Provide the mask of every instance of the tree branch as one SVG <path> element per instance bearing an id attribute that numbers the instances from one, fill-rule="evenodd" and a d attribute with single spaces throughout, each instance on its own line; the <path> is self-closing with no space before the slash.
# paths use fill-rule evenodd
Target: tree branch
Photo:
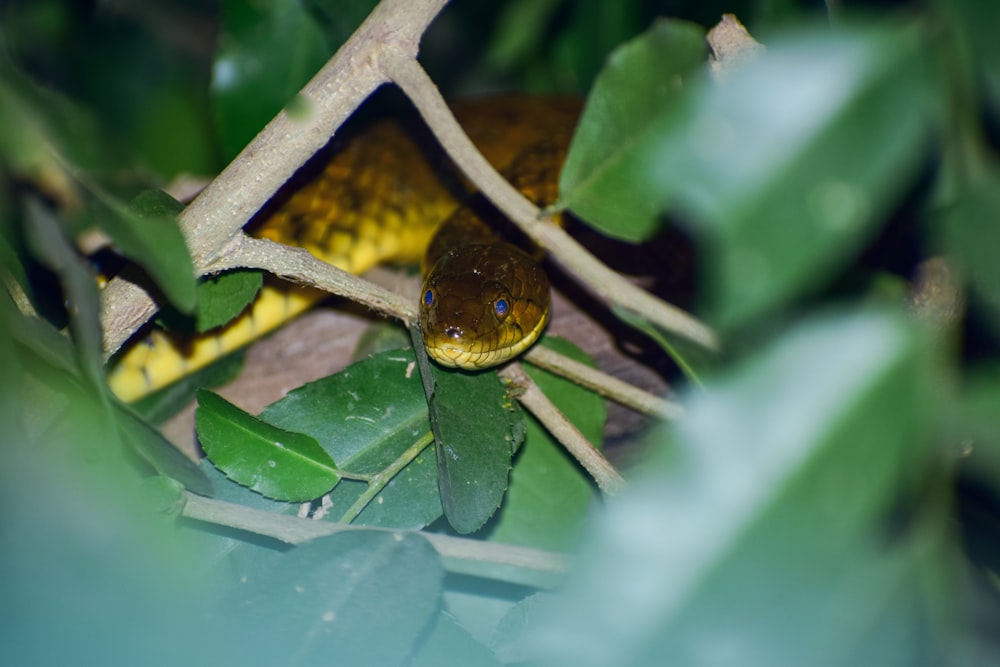
<path id="1" fill-rule="evenodd" d="M 350 114 L 377 88 L 389 79 L 383 64 L 384 60 L 409 59 L 415 61 L 423 32 L 448 0 L 382 0 L 354 34 L 302 90 L 298 96 L 307 113 L 296 113 L 294 119 L 282 110 L 178 217 L 199 276 L 205 273 L 240 242 L 241 229 L 308 158 L 325 145 Z M 102 322 L 104 326 L 104 353 L 108 358 L 157 311 L 158 306 L 139 284 L 123 277 L 112 280 L 102 292 Z"/>
<path id="2" fill-rule="evenodd" d="M 559 583 L 568 566 L 568 558 L 561 553 L 416 531 L 412 531 L 427 539 L 442 557 L 447 570 L 532 586 L 549 587 Z M 289 544 L 301 544 L 315 538 L 349 530 L 385 530 L 283 515 L 207 498 L 186 492 L 183 516 L 198 521 L 230 527 L 273 538 Z"/>
<path id="3" fill-rule="evenodd" d="M 523 370 L 518 363 L 514 362 L 508 365 L 500 371 L 500 375 L 523 391 L 517 398 L 592 476 L 606 495 L 616 495 L 625 485 L 625 480 L 611 464 L 560 411 Z"/>
<path id="4" fill-rule="evenodd" d="M 226 254 L 209 267 L 211 271 L 222 271 L 234 268 L 252 268 L 265 270 L 279 277 L 301 284 L 321 289 L 332 294 L 343 296 L 383 314 L 400 319 L 406 323 L 416 322 L 417 314 L 412 301 L 356 275 L 346 272 L 319 259 L 303 248 L 286 245 L 269 240 L 250 237 L 241 233 Z"/>
<path id="5" fill-rule="evenodd" d="M 719 350 L 718 338 L 710 328 L 686 312 L 645 292 L 602 263 L 565 232 L 562 228 L 543 218 L 542 212 L 509 183 L 479 152 L 458 123 L 434 83 L 416 60 L 394 56 L 383 63 L 392 79 L 413 102 L 438 141 L 465 175 L 526 234 L 581 284 L 604 301 L 645 318 L 664 329 L 685 337 L 711 350 Z"/>
<path id="6" fill-rule="evenodd" d="M 679 404 L 661 398 L 585 364 L 540 345 L 535 345 L 524 357 L 525 361 L 563 377 L 600 395 L 646 415 L 663 419 L 675 419 L 684 415 L 684 408 Z"/>

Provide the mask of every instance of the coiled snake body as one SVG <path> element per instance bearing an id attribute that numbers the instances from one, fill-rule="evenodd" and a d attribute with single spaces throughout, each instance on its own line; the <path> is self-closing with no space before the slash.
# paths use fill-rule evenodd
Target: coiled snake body
<path id="1" fill-rule="evenodd" d="M 484 368 L 506 361 L 531 345 L 543 331 L 549 315 L 549 285 L 544 273 L 528 253 L 502 240 L 485 220 L 497 214 L 483 199 L 470 195 L 467 188 L 409 132 L 393 121 L 380 121 L 338 148 L 318 175 L 283 199 L 277 197 L 271 212 L 253 232 L 257 236 L 300 246 L 339 268 L 359 274 L 382 262 L 422 263 L 426 276 L 420 300 L 420 322 L 429 356 L 445 366 Z M 541 206 L 553 202 L 557 193 L 557 178 L 580 107 L 575 100 L 507 97 L 471 100 L 457 104 L 453 111 L 484 156 L 530 199 Z M 322 291 L 285 284 L 265 285 L 257 299 L 240 317 L 217 331 L 193 338 L 156 331 L 123 353 L 108 377 L 113 390 L 122 400 L 134 400 L 167 385 L 264 334 L 328 296 Z"/>

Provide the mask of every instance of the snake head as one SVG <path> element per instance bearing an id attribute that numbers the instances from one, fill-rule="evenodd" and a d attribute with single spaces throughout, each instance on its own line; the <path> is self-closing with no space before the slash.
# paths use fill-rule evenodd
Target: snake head
<path id="1" fill-rule="evenodd" d="M 550 308 L 550 286 L 546 275 L 531 256 L 512 245 L 504 243 L 466 245 L 446 252 L 431 269 L 424 281 L 420 304 L 420 324 L 426 349 L 431 358 L 443 366 L 477 370 L 500 364 L 520 354 L 540 336 L 548 320 Z"/>

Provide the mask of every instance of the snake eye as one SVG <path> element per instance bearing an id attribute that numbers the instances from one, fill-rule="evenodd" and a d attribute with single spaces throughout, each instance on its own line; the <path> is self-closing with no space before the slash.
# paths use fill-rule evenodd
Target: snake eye
<path id="1" fill-rule="evenodd" d="M 435 298 L 434 297 L 434 293 L 433 289 L 428 289 L 425 293 L 423 299 L 424 305 L 429 308 L 434 302 Z"/>
<path id="2" fill-rule="evenodd" d="M 495 301 L 494 306 L 495 313 L 497 317 L 501 319 L 505 318 L 509 310 L 509 305 L 506 299 L 501 297 Z"/>

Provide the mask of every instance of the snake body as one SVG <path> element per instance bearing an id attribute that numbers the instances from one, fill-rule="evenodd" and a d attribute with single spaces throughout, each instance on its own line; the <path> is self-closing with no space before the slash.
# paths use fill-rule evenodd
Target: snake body
<path id="1" fill-rule="evenodd" d="M 315 176 L 290 192 L 280 193 L 252 229 L 253 235 L 306 248 L 316 256 L 346 271 L 361 273 L 381 263 L 422 263 L 426 275 L 420 301 L 420 323 L 429 355 L 443 365 L 470 369 L 491 367 L 520 353 L 534 342 L 544 329 L 549 313 L 549 285 L 544 273 L 528 253 L 500 239 L 490 223 L 499 215 L 482 197 L 470 194 L 467 187 L 418 138 L 396 121 L 380 121 L 340 145 Z M 541 206 L 554 202 L 557 192 L 557 178 L 580 107 L 572 100 L 517 97 L 471 99 L 454 106 L 455 115 L 484 156 L 530 199 Z M 121 355 L 109 375 L 110 388 L 122 399 L 130 402 L 163 387 L 260 337 L 329 295 L 322 291 L 277 282 L 267 285 L 242 315 L 218 330 L 194 338 L 155 330 Z"/>

